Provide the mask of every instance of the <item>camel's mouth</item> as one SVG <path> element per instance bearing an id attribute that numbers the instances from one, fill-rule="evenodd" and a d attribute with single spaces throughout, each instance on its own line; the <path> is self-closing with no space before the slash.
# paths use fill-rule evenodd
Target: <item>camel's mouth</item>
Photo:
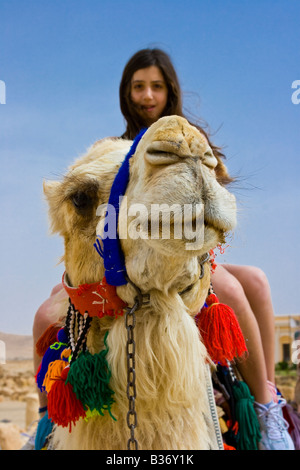
<path id="1" fill-rule="evenodd" d="M 198 251 L 207 245 L 207 241 L 212 238 L 217 243 L 224 243 L 226 231 L 213 221 L 204 219 L 203 203 L 201 204 L 202 210 L 198 210 L 198 214 L 194 209 L 192 216 L 185 214 L 183 208 L 178 204 L 177 210 L 173 212 L 174 206 L 170 212 L 170 208 L 166 203 L 163 212 L 162 206 L 154 205 L 157 211 L 150 211 L 145 207 L 145 211 L 143 215 L 140 205 L 138 216 L 129 216 L 126 223 L 127 230 L 125 233 L 121 232 L 119 227 L 119 238 L 123 238 L 151 240 L 182 240 L 188 250 L 193 250 Z M 122 228 L 124 223 L 124 219 L 122 219 Z"/>
<path id="2" fill-rule="evenodd" d="M 186 249 L 190 250 L 201 251 L 205 246 L 207 249 L 207 241 L 212 239 L 216 241 L 221 244 L 225 242 L 226 232 L 216 224 L 212 222 L 208 222 L 204 219 L 199 223 L 196 218 L 193 218 L 189 232 L 185 230 L 183 233 L 188 235 L 183 237 L 183 241 L 184 241 L 186 245 Z"/>
<path id="3" fill-rule="evenodd" d="M 204 219 L 204 228 L 208 229 L 209 230 L 213 230 L 218 234 L 223 237 L 225 233 L 226 233 L 231 229 L 228 227 L 225 228 L 225 227 L 218 224 L 218 221 L 216 221 L 208 220 L 205 216 Z"/>
<path id="4" fill-rule="evenodd" d="M 206 230 L 207 232 L 212 231 L 214 232 L 220 241 L 220 243 L 221 243 L 225 242 L 226 233 L 228 233 L 216 225 L 213 224 L 209 222 L 204 221 L 204 231 Z"/>

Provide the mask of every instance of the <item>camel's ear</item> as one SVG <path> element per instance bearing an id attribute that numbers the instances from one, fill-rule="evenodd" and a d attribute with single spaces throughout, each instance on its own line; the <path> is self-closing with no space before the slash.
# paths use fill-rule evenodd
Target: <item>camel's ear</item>
<path id="1" fill-rule="evenodd" d="M 43 184 L 43 190 L 47 200 L 50 204 L 50 202 L 54 195 L 55 197 L 55 193 L 57 193 L 59 187 L 61 183 L 60 183 L 57 181 L 44 181 Z"/>
<path id="2" fill-rule="evenodd" d="M 62 198 L 61 183 L 57 181 L 43 181 L 43 188 L 44 194 L 48 203 L 49 209 L 49 214 L 51 229 L 53 233 L 58 232 L 62 234 L 64 231 L 64 221 L 63 214 L 61 209 L 62 203 Z"/>

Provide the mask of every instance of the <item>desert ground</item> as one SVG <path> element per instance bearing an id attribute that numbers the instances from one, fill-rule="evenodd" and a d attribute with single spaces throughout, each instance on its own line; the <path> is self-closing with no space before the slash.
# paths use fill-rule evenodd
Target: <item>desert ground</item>
<path id="1" fill-rule="evenodd" d="M 18 450 L 22 448 L 34 431 L 37 424 L 38 416 L 38 397 L 34 378 L 33 367 L 33 354 L 32 337 L 28 336 L 4 334 L 0 332 L 1 349 L 0 364 L 0 449 L 5 450 Z"/>

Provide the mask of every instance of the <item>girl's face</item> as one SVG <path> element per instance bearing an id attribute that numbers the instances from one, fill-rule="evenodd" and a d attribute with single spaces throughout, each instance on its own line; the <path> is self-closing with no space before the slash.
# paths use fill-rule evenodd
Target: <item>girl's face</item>
<path id="1" fill-rule="evenodd" d="M 163 76 L 160 70 L 157 66 L 151 66 L 146 68 L 137 70 L 132 76 L 131 85 L 131 99 L 134 104 L 139 115 L 148 126 L 149 126 L 158 120 L 161 116 L 167 104 L 168 92 L 167 86 Z"/>

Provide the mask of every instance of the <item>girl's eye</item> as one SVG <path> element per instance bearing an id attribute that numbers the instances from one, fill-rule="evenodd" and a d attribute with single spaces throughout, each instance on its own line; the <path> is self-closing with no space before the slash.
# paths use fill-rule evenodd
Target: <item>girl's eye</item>
<path id="1" fill-rule="evenodd" d="M 134 90 L 141 90 L 143 86 L 141 85 L 143 84 L 135 84 L 133 87 Z"/>

